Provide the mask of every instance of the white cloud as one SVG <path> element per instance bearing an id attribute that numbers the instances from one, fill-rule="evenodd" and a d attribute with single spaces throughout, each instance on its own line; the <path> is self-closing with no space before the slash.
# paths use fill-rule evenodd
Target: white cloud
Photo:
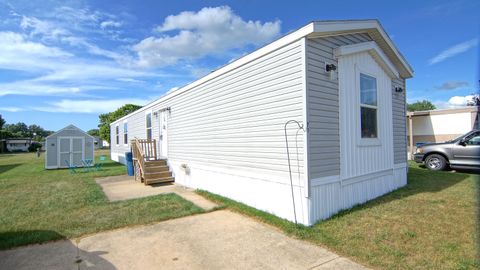
<path id="1" fill-rule="evenodd" d="M 53 112 L 76 113 L 104 113 L 113 111 L 126 104 L 134 104 L 143 106 L 149 102 L 148 100 L 140 99 L 121 99 L 99 100 L 78 100 L 64 99 L 57 102 L 50 103 L 50 106 L 34 107 L 33 109 L 38 111 Z"/>
<path id="2" fill-rule="evenodd" d="M 448 48 L 429 60 L 429 64 L 431 65 L 439 63 L 447 59 L 455 56 L 464 52 L 465 52 L 474 47 L 478 45 L 478 39 L 475 38 L 464 42 L 460 43 Z"/>
<path id="3" fill-rule="evenodd" d="M 440 100 L 433 102 L 437 109 L 447 109 L 458 108 L 467 106 L 467 102 L 472 100 L 473 96 L 474 95 L 467 95 L 465 96 L 454 96 L 448 99 L 448 101 L 444 101 Z"/>
<path id="4" fill-rule="evenodd" d="M 19 107 L 0 107 L 0 111 L 16 112 L 23 111 L 24 111 L 24 109 Z"/>
<path id="5" fill-rule="evenodd" d="M 130 83 L 145 83 L 145 81 L 131 78 L 117 78 L 116 80 L 118 81 Z"/>
<path id="6" fill-rule="evenodd" d="M 268 22 L 263 23 L 259 21 L 245 21 L 237 15 L 227 6 L 204 8 L 197 12 L 186 11 L 176 15 L 171 15 L 166 18 L 163 24 L 155 29 L 162 35 L 159 37 L 148 37 L 132 47 L 138 55 L 138 65 L 145 67 L 159 66 L 175 64 L 178 60 L 190 60 L 212 54 L 220 54 L 232 49 L 238 48 L 242 48 L 247 45 L 253 45 L 257 46 L 266 43 L 280 34 L 280 21 Z M 168 34 L 169 31 L 178 31 L 178 33 L 171 35 Z"/>
<path id="7" fill-rule="evenodd" d="M 442 85 L 436 86 L 437 89 L 446 90 L 453 90 L 469 86 L 469 83 L 465 81 L 446 81 L 448 82 L 444 82 Z"/>
<path id="8" fill-rule="evenodd" d="M 100 27 L 103 29 L 109 28 L 109 27 L 113 28 L 117 28 L 121 26 L 122 26 L 122 22 L 110 20 L 106 20 L 108 21 L 104 21 L 100 23 Z"/>

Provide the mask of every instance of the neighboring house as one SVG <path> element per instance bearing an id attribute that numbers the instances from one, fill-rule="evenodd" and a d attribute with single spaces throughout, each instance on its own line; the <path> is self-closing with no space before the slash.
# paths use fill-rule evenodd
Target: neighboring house
<path id="1" fill-rule="evenodd" d="M 409 154 L 412 155 L 412 151 L 415 151 L 416 143 L 437 142 L 441 142 L 453 139 L 474 129 L 480 128 L 479 123 L 479 107 L 476 106 L 468 107 L 453 109 L 407 112 L 407 121 L 409 148 Z"/>
<path id="2" fill-rule="evenodd" d="M 82 130 L 73 125 L 68 125 L 68 126 L 48 136 L 45 141 L 46 148 L 45 161 L 45 168 L 47 169 L 66 168 L 70 166 L 80 167 L 84 166 L 87 161 L 93 166 L 94 154 L 94 138 Z"/>
<path id="3" fill-rule="evenodd" d="M 94 143 L 95 149 L 102 149 L 108 147 L 109 147 L 109 143 L 98 136 L 93 136 L 94 140 Z"/>
<path id="4" fill-rule="evenodd" d="M 33 141 L 29 138 L 8 138 L 4 140 L 6 149 L 9 152 L 28 152 L 28 149 L 32 142 Z"/>
<path id="5" fill-rule="evenodd" d="M 179 89 L 170 91 L 155 101 L 111 124 L 111 159 L 125 163 L 125 153 L 130 151 L 130 139 L 156 139 L 158 156 L 166 159 L 177 183 L 219 194 L 287 219 L 308 225 L 329 217 L 338 212 L 382 195 L 407 184 L 405 79 L 413 76 L 412 70 L 377 20 L 356 20 L 352 21 L 319 21 L 313 22 Z M 290 159 L 288 159 L 284 131 L 287 121 Z M 292 120 L 298 121 L 304 128 L 299 128 Z"/>

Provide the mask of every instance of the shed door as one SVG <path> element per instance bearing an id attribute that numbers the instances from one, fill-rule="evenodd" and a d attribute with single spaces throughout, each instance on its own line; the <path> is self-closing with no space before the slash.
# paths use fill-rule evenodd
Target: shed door
<path id="1" fill-rule="evenodd" d="M 70 138 L 64 138 L 60 137 L 59 139 L 58 137 L 58 148 L 59 146 L 58 155 L 58 167 L 67 167 L 67 160 L 70 164 L 71 162 L 70 156 L 71 148 Z"/>
<path id="2" fill-rule="evenodd" d="M 68 167 L 67 162 L 74 166 L 83 166 L 82 161 L 84 158 L 84 137 L 58 137 L 58 145 L 59 149 L 58 156 L 58 166 L 63 168 Z"/>

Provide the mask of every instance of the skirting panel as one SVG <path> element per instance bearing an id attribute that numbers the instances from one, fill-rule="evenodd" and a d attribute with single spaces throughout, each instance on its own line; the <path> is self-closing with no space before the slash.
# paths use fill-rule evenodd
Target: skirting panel
<path id="1" fill-rule="evenodd" d="M 396 165 L 394 169 L 386 170 L 379 173 L 375 173 L 353 179 L 339 180 L 334 182 L 329 179 L 322 185 L 322 179 L 317 179 L 313 180 L 317 185 L 311 187 L 310 208 L 310 225 L 316 223 L 317 221 L 326 219 L 342 210 L 351 208 L 356 205 L 361 204 L 383 195 L 407 184 L 407 167 L 405 163 L 401 165 Z"/>
<path id="2" fill-rule="evenodd" d="M 290 185 L 282 183 L 263 180 L 259 177 L 254 178 L 246 176 L 245 172 L 230 170 L 197 164 L 191 163 L 188 164 L 188 173 L 181 167 L 182 163 L 178 161 L 169 159 L 169 165 L 175 177 L 175 182 L 182 185 L 196 189 L 202 189 L 240 202 L 294 222 L 294 216 L 291 189 Z M 308 225 L 308 219 L 307 200 L 304 195 L 304 187 L 294 186 L 294 193 L 296 214 L 298 223 Z"/>

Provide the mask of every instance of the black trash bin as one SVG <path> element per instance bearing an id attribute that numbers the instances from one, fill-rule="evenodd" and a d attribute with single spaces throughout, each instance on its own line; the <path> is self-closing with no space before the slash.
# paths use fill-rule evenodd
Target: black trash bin
<path id="1" fill-rule="evenodd" d="M 134 175 L 133 158 L 132 152 L 126 152 L 125 155 L 127 170 L 127 172 L 129 176 L 133 176 Z"/>

